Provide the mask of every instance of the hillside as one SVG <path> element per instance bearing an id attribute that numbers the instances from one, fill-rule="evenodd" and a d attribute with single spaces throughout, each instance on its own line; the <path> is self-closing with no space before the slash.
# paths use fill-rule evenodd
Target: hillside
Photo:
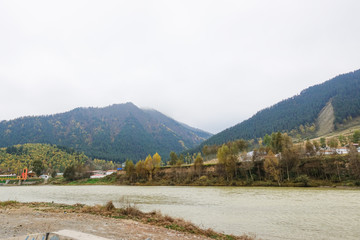
<path id="1" fill-rule="evenodd" d="M 78 151 L 83 151 L 88 157 L 118 161 L 122 162 L 128 159 L 136 160 L 144 158 L 149 154 L 153 154 L 157 152 L 162 156 L 168 157 L 170 151 L 175 151 L 179 152 L 197 145 L 210 136 L 210 134 L 200 130 L 194 130 L 154 110 L 143 110 L 131 103 L 118 104 L 102 108 L 78 108 L 68 112 L 49 116 L 25 117 L 9 121 L 2 121 L 0 124 L 0 147 L 6 147 L 18 144 L 33 143 L 46 143 L 75 148 Z"/>
<path id="2" fill-rule="evenodd" d="M 260 111 L 250 118 L 213 136 L 204 142 L 196 149 L 198 150 L 204 145 L 220 144 L 237 139 L 255 139 L 276 131 L 289 132 L 294 135 L 299 134 L 304 134 L 308 128 L 311 135 L 315 137 L 316 133 L 324 134 L 330 132 L 340 126 L 345 122 L 360 115 L 360 70 L 340 75 L 321 84 L 310 87 L 304 90 L 298 95 L 292 97 L 282 101 L 270 107 Z M 326 123 L 326 125 L 318 124 L 320 123 Z"/>
<path id="3" fill-rule="evenodd" d="M 65 168 L 73 164 L 80 163 L 84 163 L 89 159 L 84 154 L 76 152 L 72 149 L 46 144 L 26 144 L 22 145 L 18 145 L 0 149 L 0 172 L 20 173 L 26 166 L 30 171 L 33 167 L 34 161 L 41 161 L 44 167 L 44 171 L 49 172 L 55 170 L 58 172 L 63 172 Z"/>

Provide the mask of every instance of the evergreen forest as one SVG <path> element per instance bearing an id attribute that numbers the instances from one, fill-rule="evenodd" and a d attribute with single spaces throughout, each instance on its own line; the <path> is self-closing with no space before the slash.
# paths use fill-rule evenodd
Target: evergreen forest
<path id="1" fill-rule="evenodd" d="M 261 138 L 273 132 L 287 132 L 293 135 L 306 133 L 304 129 L 308 129 L 312 136 L 316 136 L 316 129 L 317 131 L 316 121 L 321 111 L 328 103 L 332 104 L 334 111 L 334 126 L 335 128 L 350 119 L 360 116 L 360 70 L 340 75 L 321 84 L 310 87 L 304 90 L 298 95 L 291 97 L 276 104 L 260 111 L 250 118 L 213 136 L 201 144 L 194 152 L 200 151 L 203 146 L 216 144 L 220 145 L 224 143 L 238 139 L 245 139 L 247 140 Z"/>
<path id="2" fill-rule="evenodd" d="M 93 159 L 97 158 L 119 162 L 123 162 L 127 159 L 137 160 L 145 158 L 148 154 L 157 152 L 162 155 L 168 156 L 171 151 L 175 151 L 180 152 L 198 145 L 207 138 L 212 136 L 208 133 L 188 126 L 178 122 L 154 110 L 143 110 L 131 103 L 119 104 L 103 108 L 78 108 L 68 112 L 54 115 L 18 118 L 14 120 L 0 122 L 0 147 L 8 147 L 19 144 L 36 143 L 53 144 L 73 148 L 77 151 L 83 152 L 89 157 Z"/>

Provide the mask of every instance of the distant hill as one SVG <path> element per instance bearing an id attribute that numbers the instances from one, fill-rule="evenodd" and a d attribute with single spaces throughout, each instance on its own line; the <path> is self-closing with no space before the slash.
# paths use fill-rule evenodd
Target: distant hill
<path id="1" fill-rule="evenodd" d="M 18 144 L 33 143 L 45 143 L 54 144 L 62 146 L 71 147 L 78 151 L 83 151 L 88 157 L 119 161 L 124 161 L 127 159 L 138 160 L 144 158 L 149 154 L 153 154 L 157 152 L 164 157 L 168 156 L 170 151 L 174 151 L 179 152 L 198 145 L 212 135 L 200 130 L 191 128 L 170 118 L 155 110 L 143 110 L 131 103 L 125 104 L 118 104 L 102 108 L 78 108 L 68 112 L 64 113 L 47 116 L 25 117 L 9 121 L 4 121 L 0 122 L 0 147 L 6 147 Z"/>
<path id="2" fill-rule="evenodd" d="M 307 132 L 314 136 L 328 133 L 355 117 L 360 116 L 360 70 L 340 75 L 321 84 L 310 87 L 304 90 L 299 94 L 260 111 L 250 118 L 213 136 L 201 144 L 196 150 L 200 150 L 203 145 L 221 144 L 238 139 L 255 139 L 271 133 L 279 131 L 284 132 L 289 132 L 293 134 L 303 134 Z"/>
<path id="3" fill-rule="evenodd" d="M 5 148 L 0 148 L 0 172 L 20 173 L 26 166 L 30 171 L 33 167 L 34 161 L 41 161 L 43 164 L 45 173 L 51 173 L 54 169 L 58 172 L 63 172 L 65 168 L 73 164 L 81 163 L 85 163 L 89 158 L 82 153 L 79 153 L 70 148 L 62 147 L 58 147 L 54 145 L 44 144 L 26 144 L 22 145 L 18 145 Z"/>

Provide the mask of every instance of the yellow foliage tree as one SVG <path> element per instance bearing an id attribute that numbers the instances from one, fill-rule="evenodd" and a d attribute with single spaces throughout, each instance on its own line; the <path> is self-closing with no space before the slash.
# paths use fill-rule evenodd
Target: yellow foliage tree
<path id="1" fill-rule="evenodd" d="M 232 179 L 234 175 L 236 176 L 238 157 L 238 151 L 235 145 L 234 144 L 230 146 L 230 149 L 227 145 L 223 145 L 218 149 L 217 156 L 219 163 L 219 164 L 223 165 L 224 168 L 227 181 L 232 180 Z"/>
<path id="2" fill-rule="evenodd" d="M 148 172 L 149 176 L 149 181 L 152 181 L 154 173 L 156 172 L 156 170 L 160 168 L 161 160 L 161 156 L 157 153 L 155 153 L 152 158 L 149 154 L 145 160 L 145 167 Z"/>
<path id="3" fill-rule="evenodd" d="M 275 180 L 278 184 L 280 187 L 280 172 L 279 161 L 278 159 L 271 150 L 270 150 L 266 156 L 265 155 L 264 168 L 265 172 Z"/>
<path id="4" fill-rule="evenodd" d="M 145 167 L 145 161 L 141 160 L 137 162 L 135 166 L 135 171 L 138 179 L 142 179 L 146 178 L 147 172 L 146 168 Z"/>

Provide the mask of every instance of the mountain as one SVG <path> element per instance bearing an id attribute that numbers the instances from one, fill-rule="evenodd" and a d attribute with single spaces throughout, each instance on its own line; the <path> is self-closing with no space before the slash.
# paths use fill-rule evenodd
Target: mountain
<path id="1" fill-rule="evenodd" d="M 324 134 L 337 128 L 350 119 L 360 116 L 360 70 L 340 75 L 321 84 L 310 87 L 304 90 L 299 94 L 260 111 L 250 118 L 211 137 L 202 143 L 198 150 L 204 145 L 221 144 L 238 139 L 255 139 L 271 133 L 279 131 L 292 133 L 294 135 L 308 133 L 314 135 Z"/>
<path id="2" fill-rule="evenodd" d="M 153 154 L 157 151 L 162 157 L 167 157 L 170 151 L 179 152 L 196 146 L 212 135 L 200 130 L 191 128 L 170 118 L 155 110 L 143 110 L 139 108 L 132 103 L 117 104 L 103 108 L 77 108 L 71 111 L 64 113 L 46 116 L 28 117 L 19 118 L 14 120 L 0 122 L 0 147 L 6 147 L 18 144 L 31 143 L 44 143 L 55 144 L 61 146 L 71 147 L 79 151 L 83 151 L 88 157 L 119 161 L 124 161 L 127 159 L 138 160 L 144 158 L 149 154 Z"/>

